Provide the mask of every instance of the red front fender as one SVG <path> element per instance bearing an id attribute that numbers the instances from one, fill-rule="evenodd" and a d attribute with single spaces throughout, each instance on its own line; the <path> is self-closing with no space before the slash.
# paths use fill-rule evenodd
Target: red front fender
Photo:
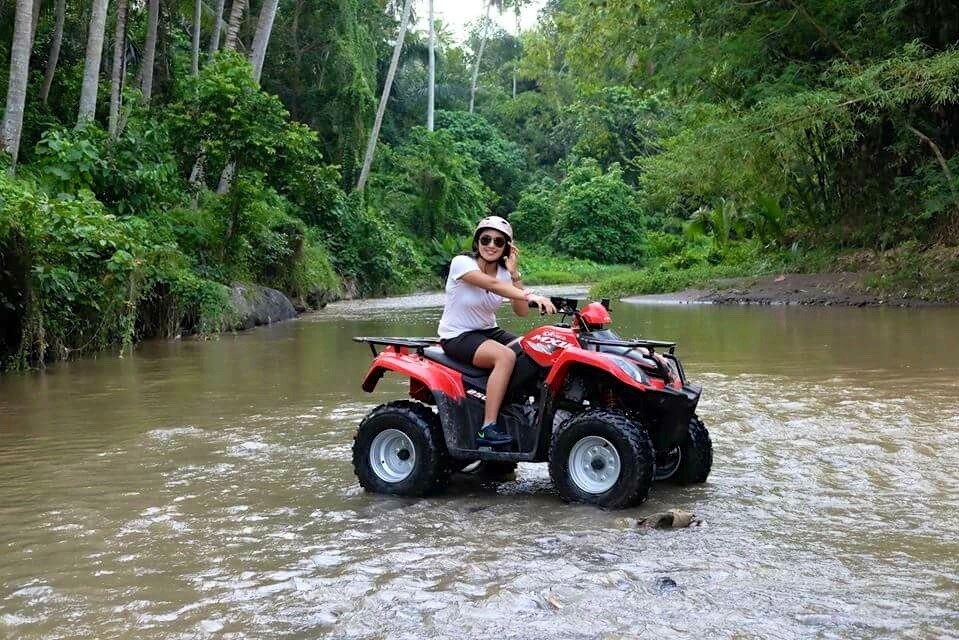
<path id="1" fill-rule="evenodd" d="M 627 385 L 640 390 L 646 390 L 660 387 L 651 387 L 638 382 L 632 378 L 608 357 L 600 353 L 575 347 L 571 347 L 564 350 L 557 359 L 546 379 L 546 383 L 554 394 L 559 392 L 569 372 L 570 367 L 574 365 L 582 365 L 594 370 L 598 370 L 608 374 Z"/>
<path id="2" fill-rule="evenodd" d="M 363 391 L 372 392 L 380 379 L 388 371 L 394 371 L 410 378 L 411 382 L 411 395 L 418 398 L 421 394 L 424 388 L 433 393 L 442 393 L 452 399 L 457 400 L 465 396 L 461 375 L 457 372 L 449 369 L 415 354 L 397 352 L 387 348 L 374 359 L 362 385 Z"/>

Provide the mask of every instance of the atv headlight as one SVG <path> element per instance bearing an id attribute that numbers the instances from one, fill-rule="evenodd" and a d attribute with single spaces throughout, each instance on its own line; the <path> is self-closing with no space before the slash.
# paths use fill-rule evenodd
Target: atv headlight
<path id="1" fill-rule="evenodd" d="M 643 384 L 648 384 L 648 379 L 645 373 L 641 370 L 639 366 L 627 359 L 619 357 L 614 357 L 612 359 L 620 369 L 636 382 Z"/>

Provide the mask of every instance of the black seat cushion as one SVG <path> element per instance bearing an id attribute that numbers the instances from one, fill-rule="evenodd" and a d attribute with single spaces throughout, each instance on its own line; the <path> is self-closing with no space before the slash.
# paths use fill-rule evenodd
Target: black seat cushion
<path id="1" fill-rule="evenodd" d="M 423 350 L 424 356 L 430 360 L 455 370 L 466 376 L 473 378 L 484 378 L 489 375 L 490 370 L 478 368 L 470 365 L 463 364 L 450 357 L 443 351 L 441 347 L 428 347 Z"/>

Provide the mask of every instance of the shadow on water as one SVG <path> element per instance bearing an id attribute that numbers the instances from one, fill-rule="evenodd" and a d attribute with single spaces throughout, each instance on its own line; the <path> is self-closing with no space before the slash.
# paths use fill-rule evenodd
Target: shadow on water
<path id="1" fill-rule="evenodd" d="M 544 465 L 521 464 L 515 478 L 499 483 L 459 475 L 445 495 L 417 501 L 362 493 L 350 466 L 352 430 L 370 407 L 406 393 L 403 381 L 387 377 L 373 396 L 358 389 L 370 355 L 351 335 L 431 335 L 440 316 L 434 300 L 411 298 L 403 302 L 343 303 L 295 321 L 211 341 L 152 342 L 124 360 L 106 355 L 0 381 L 0 637 L 383 637 L 622 638 L 626 637 L 935 638 L 959 635 L 959 543 L 952 520 L 959 509 L 959 355 L 957 310 L 614 306 L 614 319 L 624 334 L 677 339 L 690 376 L 706 387 L 700 413 L 713 432 L 717 459 L 709 483 L 694 487 L 657 486 L 648 503 L 625 514 L 560 503 Z M 675 507 L 694 511 L 708 522 L 704 529 L 641 531 L 624 527 L 621 518 Z M 504 318 L 505 326 L 523 332 L 533 321 Z"/>

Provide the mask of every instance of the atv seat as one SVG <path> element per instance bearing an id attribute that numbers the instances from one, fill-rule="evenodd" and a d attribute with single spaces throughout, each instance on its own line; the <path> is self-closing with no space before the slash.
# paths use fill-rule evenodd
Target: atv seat
<path id="1" fill-rule="evenodd" d="M 475 378 L 486 378 L 489 374 L 491 370 L 478 368 L 471 365 L 462 364 L 445 354 L 441 347 L 430 347 L 423 349 L 424 357 L 439 364 L 455 370 L 468 377 Z"/>

